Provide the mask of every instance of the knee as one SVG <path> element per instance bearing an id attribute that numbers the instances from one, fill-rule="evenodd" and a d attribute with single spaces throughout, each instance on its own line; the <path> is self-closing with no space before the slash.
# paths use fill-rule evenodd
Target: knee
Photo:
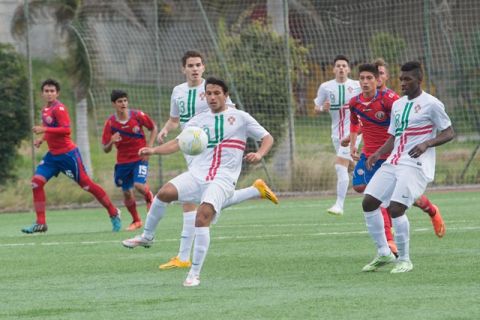
<path id="1" fill-rule="evenodd" d="M 135 190 L 136 190 L 141 193 L 143 193 L 141 194 L 145 193 L 145 185 L 140 183 L 134 183 L 134 186 Z"/>
<path id="2" fill-rule="evenodd" d="M 389 213 L 392 218 L 397 218 L 405 214 L 405 212 L 407 208 L 406 206 L 400 203 L 392 202 L 388 208 Z"/>
<path id="3" fill-rule="evenodd" d="M 205 227 L 209 226 L 212 220 L 215 213 L 215 211 L 212 205 L 208 203 L 202 203 L 198 208 L 197 210 L 195 226 L 198 227 Z"/>
<path id="4" fill-rule="evenodd" d="M 134 199 L 134 195 L 131 189 L 129 190 L 125 190 L 123 191 L 124 199 L 126 200 L 130 200 Z"/>
<path id="5" fill-rule="evenodd" d="M 178 200 L 178 194 L 177 190 L 172 184 L 168 183 L 162 187 L 158 192 L 156 196 L 160 201 L 167 203 L 169 203 L 173 201 Z"/>
<path id="6" fill-rule="evenodd" d="M 353 188 L 356 192 L 361 193 L 363 193 L 366 188 L 366 185 L 357 185 L 353 186 Z"/>
<path id="7" fill-rule="evenodd" d="M 370 212 L 376 210 L 380 205 L 381 203 L 382 202 L 377 199 L 367 194 L 366 196 L 365 194 L 363 201 L 362 200 L 362 205 L 364 212 Z"/>
<path id="8" fill-rule="evenodd" d="M 31 185 L 32 189 L 42 188 L 45 185 L 46 181 L 44 177 L 37 175 L 36 175 L 32 177 L 31 181 Z"/>

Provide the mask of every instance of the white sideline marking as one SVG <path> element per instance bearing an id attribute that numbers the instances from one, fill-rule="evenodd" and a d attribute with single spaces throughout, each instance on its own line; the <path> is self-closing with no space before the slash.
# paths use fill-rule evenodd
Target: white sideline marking
<path id="1" fill-rule="evenodd" d="M 367 234 L 367 231 L 346 231 L 344 232 L 328 232 L 306 233 L 289 233 L 275 234 L 251 236 L 252 235 L 242 236 L 224 236 L 212 237 L 216 240 L 255 239 L 280 238 L 283 238 L 303 236 L 330 236 L 360 234 Z M 117 244 L 121 247 L 121 240 L 109 240 L 107 241 L 84 241 L 74 242 L 70 241 L 64 242 L 44 242 L 36 243 L 32 242 L 24 243 L 20 243 L 0 244 L 0 248 L 4 247 L 8 247 L 37 246 L 35 245 L 44 246 L 71 245 L 82 245 L 113 244 Z M 470 226 L 466 227 L 449 227 L 448 230 L 465 231 L 480 230 L 480 226 Z M 167 242 L 176 242 L 180 240 L 176 238 L 174 239 L 163 239 L 155 241 L 156 243 Z M 412 230 L 415 232 L 432 232 L 431 228 L 419 228 Z"/>

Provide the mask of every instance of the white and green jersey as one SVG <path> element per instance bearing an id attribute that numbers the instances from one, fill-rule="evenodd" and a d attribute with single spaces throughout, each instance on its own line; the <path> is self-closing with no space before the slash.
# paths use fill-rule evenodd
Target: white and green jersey
<path id="1" fill-rule="evenodd" d="M 212 113 L 210 110 L 199 114 L 194 117 L 187 123 L 185 127 L 194 126 L 201 127 L 207 133 L 208 139 L 208 147 L 200 154 L 194 157 L 189 167 L 189 171 L 197 178 L 206 181 L 211 181 L 218 177 L 227 178 L 236 184 L 241 170 L 244 151 L 246 147 L 247 136 L 258 141 L 269 134 L 253 117 L 246 112 L 229 107 L 224 111 L 220 113 Z"/>
<path id="2" fill-rule="evenodd" d="M 391 114 L 391 119 L 388 133 L 395 136 L 394 148 L 386 162 L 395 165 L 401 164 L 416 167 L 422 170 L 428 180 L 432 181 L 434 177 L 436 156 L 435 155 L 435 148 L 428 148 L 422 155 L 417 158 L 410 157 L 408 153 L 412 148 L 419 144 L 435 137 L 438 131 L 444 130 L 451 126 L 451 121 L 445 111 L 443 103 L 433 96 L 423 91 L 419 96 L 412 100 L 408 100 L 408 96 L 404 96 L 393 103 Z"/>
<path id="3" fill-rule="evenodd" d="M 172 92 L 170 110 L 170 117 L 175 118 L 179 118 L 181 129 L 185 128 L 185 123 L 189 121 L 194 116 L 205 111 L 209 110 L 205 95 L 205 80 L 203 79 L 201 85 L 194 87 L 190 87 L 187 82 L 181 84 L 175 87 Z M 234 105 L 231 100 L 227 97 L 227 105 Z"/>
<path id="4" fill-rule="evenodd" d="M 330 100 L 330 114 L 332 119 L 332 123 L 331 127 L 332 131 L 332 139 L 336 139 L 340 140 L 349 135 L 350 129 L 350 111 L 348 104 L 351 98 L 359 94 L 361 90 L 359 82 L 348 78 L 344 83 L 338 83 L 335 79 L 322 83 L 318 89 L 317 96 L 314 100 L 315 105 L 322 106 L 325 101 Z"/>

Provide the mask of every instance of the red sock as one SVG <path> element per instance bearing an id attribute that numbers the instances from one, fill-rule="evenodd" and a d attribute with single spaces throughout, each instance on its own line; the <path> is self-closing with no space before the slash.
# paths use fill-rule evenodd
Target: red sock
<path id="1" fill-rule="evenodd" d="M 81 180 L 79 181 L 79 185 L 84 189 L 92 194 L 107 210 L 110 217 L 117 215 L 117 208 L 113 204 L 103 188 L 102 188 L 97 184 L 92 181 L 88 176 L 82 176 Z"/>
<path id="2" fill-rule="evenodd" d="M 145 186 L 145 191 L 144 198 L 146 202 L 147 211 L 147 215 L 149 211 L 152 203 L 153 201 L 153 195 L 147 183 Z"/>
<path id="3" fill-rule="evenodd" d="M 130 199 L 124 199 L 124 203 L 126 207 L 130 213 L 133 219 L 133 222 L 140 222 L 141 220 L 136 208 L 136 202 L 134 198 Z"/>
<path id="4" fill-rule="evenodd" d="M 33 195 L 33 201 L 34 207 L 36 214 L 36 224 L 46 224 L 46 198 L 44 188 L 46 181 L 44 177 L 39 175 L 35 175 L 31 180 Z"/>
<path id="5" fill-rule="evenodd" d="M 393 241 L 393 235 L 391 231 L 392 225 L 391 218 L 388 212 L 388 209 L 383 207 L 380 207 L 382 214 L 384 222 L 384 229 L 387 240 L 388 241 Z"/>
<path id="6" fill-rule="evenodd" d="M 415 201 L 414 205 L 418 207 L 428 214 L 431 217 L 435 216 L 436 212 L 436 211 L 430 200 L 424 195 L 423 195 Z"/>

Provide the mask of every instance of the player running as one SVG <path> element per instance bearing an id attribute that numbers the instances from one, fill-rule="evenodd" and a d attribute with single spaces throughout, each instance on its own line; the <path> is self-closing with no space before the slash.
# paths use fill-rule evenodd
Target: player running
<path id="1" fill-rule="evenodd" d="M 350 155 L 350 149 L 341 145 L 341 141 L 349 135 L 350 127 L 350 111 L 348 105 L 348 101 L 360 92 L 360 87 L 359 82 L 348 78 L 350 71 L 349 62 L 348 58 L 342 55 L 337 55 L 334 60 L 334 66 L 333 71 L 335 75 L 335 79 L 322 83 L 318 89 L 317 96 L 314 101 L 315 105 L 315 112 L 322 112 L 327 111 L 330 113 L 332 120 L 331 128 L 332 132 L 331 136 L 336 154 L 335 167 L 337 178 L 337 196 L 336 203 L 326 211 L 334 215 L 342 215 L 345 198 L 348 190 L 349 180 L 349 175 L 348 171 L 349 165 L 353 165 L 353 161 Z"/>
<path id="2" fill-rule="evenodd" d="M 142 227 L 142 221 L 136 207 L 134 188 L 143 195 L 147 205 L 147 211 L 153 200 L 153 195 L 147 183 L 148 171 L 148 157 L 139 156 L 137 151 L 146 146 L 152 147 L 154 143 L 158 130 L 156 125 L 152 119 L 145 113 L 140 110 L 134 110 L 129 108 L 128 93 L 121 90 L 113 90 L 111 93 L 111 100 L 116 112 L 107 119 L 104 126 L 102 138 L 103 149 L 105 153 L 109 153 L 115 144 L 117 151 L 117 158 L 114 174 L 114 180 L 117 187 L 121 187 L 123 192 L 124 203 L 131 215 L 133 220 L 127 229 L 128 231 L 132 231 Z M 150 136 L 147 144 L 143 127 L 150 131 Z"/>
<path id="3" fill-rule="evenodd" d="M 38 149 L 45 140 L 48 145 L 48 151 L 38 166 L 32 180 L 33 201 L 36 214 L 36 222 L 30 226 L 22 229 L 21 231 L 28 234 L 39 232 L 46 232 L 48 228 L 46 222 L 46 198 L 44 186 L 52 177 L 57 176 L 61 172 L 77 182 L 77 184 L 90 193 L 106 208 L 110 217 L 112 225 L 112 231 L 116 232 L 121 229 L 120 211 L 114 206 L 105 191 L 97 184 L 92 181 L 87 174 L 84 167 L 79 150 L 72 140 L 69 114 L 66 106 L 57 99 L 60 93 L 60 85 L 56 80 L 48 79 L 41 84 L 42 96 L 46 104 L 42 111 L 42 126 L 33 126 L 32 131 L 38 135 L 42 134 L 44 135 L 33 143 Z"/>

